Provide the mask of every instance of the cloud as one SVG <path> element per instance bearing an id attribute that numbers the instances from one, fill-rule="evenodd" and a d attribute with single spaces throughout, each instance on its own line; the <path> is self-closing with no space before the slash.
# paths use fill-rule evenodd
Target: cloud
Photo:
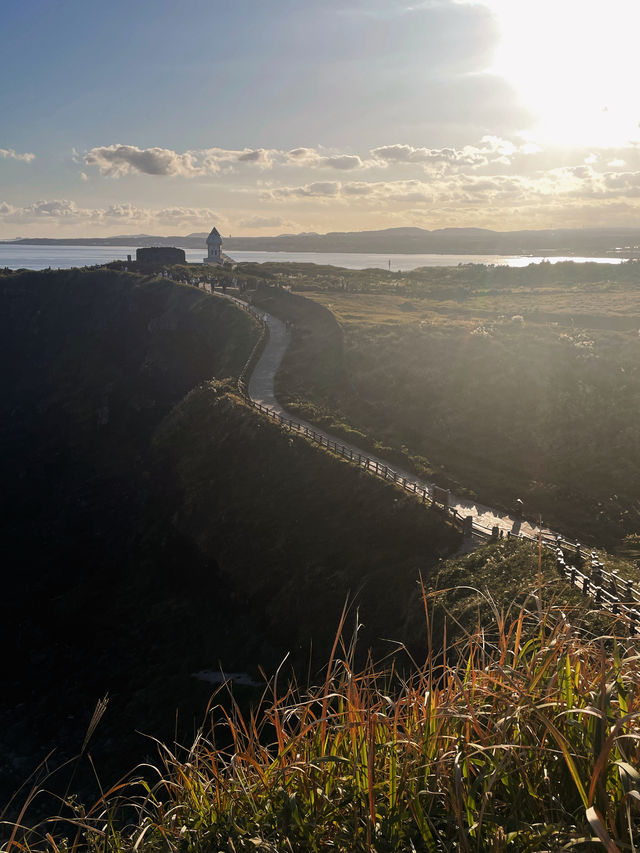
<path id="1" fill-rule="evenodd" d="M 195 164 L 195 174 L 214 174 L 231 168 L 236 164 L 246 164 L 253 165 L 263 168 L 271 168 L 278 152 L 273 150 L 260 148 L 256 149 L 247 148 L 241 149 L 226 149 L 214 147 L 206 149 L 196 150 L 188 152 Z"/>
<path id="2" fill-rule="evenodd" d="M 84 161 L 88 166 L 96 166 L 102 174 L 117 177 L 133 172 L 139 172 L 151 175 L 168 175 L 191 174 L 195 172 L 195 164 L 190 154 L 180 154 L 169 149 L 156 148 L 141 149 L 135 146 L 114 144 L 109 146 L 95 147 L 85 154 Z"/>
<path id="3" fill-rule="evenodd" d="M 268 217 L 254 216 L 237 222 L 237 226 L 243 228 L 260 228 L 283 227 L 294 227 L 294 223 L 277 216 Z"/>
<path id="4" fill-rule="evenodd" d="M 35 223 L 55 223 L 61 225 L 85 226 L 90 225 L 117 225 L 155 226 L 161 228 L 188 226 L 208 227 L 211 220 L 226 226 L 227 219 L 211 209 L 175 206 L 156 209 L 143 208 L 129 203 L 114 204 L 101 208 L 85 208 L 78 206 L 76 202 L 67 199 L 40 200 L 31 204 L 19 207 L 4 202 L 0 202 L 0 221 L 8 224 Z"/>
<path id="5" fill-rule="evenodd" d="M 314 182 L 303 186 L 293 187 L 276 187 L 266 190 L 261 193 L 261 197 L 266 200 L 274 200 L 299 199 L 312 198 L 319 199 L 336 197 L 339 193 L 342 185 L 338 182 Z"/>
<path id="6" fill-rule="evenodd" d="M 321 151 L 314 148 L 300 147 L 287 151 L 261 148 L 227 149 L 216 147 L 191 150 L 181 153 L 169 149 L 156 147 L 143 149 L 136 146 L 121 144 L 95 147 L 86 152 L 82 160 L 87 166 L 96 167 L 103 176 L 116 177 L 137 173 L 155 176 L 169 176 L 200 177 L 229 171 L 247 165 L 269 170 L 277 165 L 290 165 L 309 168 L 322 168 L 345 171 L 368 168 L 379 163 L 364 160 L 357 154 Z"/>
<path id="7" fill-rule="evenodd" d="M 487 163 L 487 158 L 476 149 L 457 150 L 452 148 L 431 149 L 423 147 L 417 148 L 404 144 L 395 144 L 379 147 L 371 150 L 372 156 L 384 164 L 417 164 L 425 166 L 440 166 L 444 165 L 473 166 L 481 165 Z"/>
<path id="8" fill-rule="evenodd" d="M 507 217 L 511 207 L 524 205 L 568 203 L 572 200 L 640 198 L 640 171 L 613 171 L 599 174 L 590 166 L 584 165 L 542 171 L 530 176 L 503 174 L 486 175 L 474 173 L 440 174 L 426 180 L 348 181 L 315 182 L 298 186 L 276 186 L 263 189 L 260 195 L 262 202 L 332 202 L 356 205 L 363 208 L 393 209 L 403 205 L 440 207 L 443 216 L 452 207 L 498 206 Z"/>
<path id="9" fill-rule="evenodd" d="M 365 154 L 302 146 L 285 150 L 270 148 L 258 148 L 228 149 L 216 147 L 189 150 L 182 153 L 162 147 L 141 148 L 132 145 L 116 144 L 95 147 L 86 152 L 80 162 L 89 167 L 96 167 L 101 175 L 119 177 L 135 173 L 153 176 L 180 176 L 190 178 L 229 173 L 247 167 L 269 170 L 279 167 L 295 167 L 311 170 L 326 170 L 342 172 L 367 170 L 375 168 L 414 167 L 430 174 L 471 170 L 486 170 L 496 166 L 510 166 L 517 160 L 519 166 L 541 154 L 541 150 L 533 141 L 520 139 L 516 142 L 493 135 L 485 135 L 478 143 L 460 148 L 452 147 L 433 148 L 397 143 L 375 147 Z"/>
<path id="10" fill-rule="evenodd" d="M 371 150 L 372 157 L 384 166 L 407 164 L 416 164 L 422 166 L 428 171 L 476 169 L 493 164 L 509 165 L 515 155 L 530 155 L 541 151 L 535 143 L 528 141 L 519 141 L 515 143 L 497 136 L 485 135 L 477 145 L 468 145 L 461 148 L 446 147 L 438 148 L 415 147 L 405 144 L 395 144 L 377 147 Z"/>
<path id="11" fill-rule="evenodd" d="M 352 154 L 325 154 L 313 148 L 300 147 L 287 151 L 285 162 L 290 165 L 312 168 L 326 168 L 342 170 L 350 170 L 366 168 L 376 163 L 367 162 L 363 161 L 360 156 Z"/>
<path id="12" fill-rule="evenodd" d="M 223 169 L 235 163 L 244 163 L 253 164 L 263 167 L 270 167 L 272 163 L 272 152 L 265 149 L 248 149 L 232 150 L 216 148 L 189 151 L 181 153 L 169 149 L 156 147 L 143 149 L 136 146 L 120 144 L 95 147 L 86 152 L 83 159 L 86 166 L 96 166 L 101 174 L 112 177 L 119 177 L 136 172 L 156 176 L 174 176 L 195 177 L 218 173 Z"/>
<path id="13" fill-rule="evenodd" d="M 432 202 L 434 197 L 429 184 L 415 180 L 406 181 L 387 181 L 371 182 L 363 181 L 341 182 L 316 182 L 296 187 L 273 187 L 262 191 L 261 199 L 265 201 L 308 200 L 332 200 L 347 201 L 351 199 L 359 199 L 379 203 L 404 201 L 415 202 Z"/>
<path id="14" fill-rule="evenodd" d="M 12 159 L 28 163 L 32 162 L 36 157 L 36 155 L 32 153 L 19 153 L 12 149 L 6 149 L 0 148 L 0 158 L 5 159 Z"/>

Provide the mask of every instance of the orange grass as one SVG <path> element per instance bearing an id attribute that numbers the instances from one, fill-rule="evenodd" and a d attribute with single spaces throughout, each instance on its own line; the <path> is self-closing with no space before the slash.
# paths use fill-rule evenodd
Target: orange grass
<path id="1" fill-rule="evenodd" d="M 280 689 L 281 675 L 269 685 L 258 708 L 243 717 L 236 705 L 230 713 L 215 705 L 207 710 L 206 724 L 190 749 L 172 750 L 160 744 L 155 783 L 132 778 L 127 789 L 116 786 L 91 809 L 73 814 L 74 832 L 50 834 L 51 820 L 27 832 L 15 831 L 6 850 L 187 851 L 316 851 L 557 850 L 569 845 L 581 850 L 635 850 L 640 843 L 640 663 L 636 641 L 615 636 L 615 622 L 606 638 L 580 634 L 565 612 L 539 600 L 538 589 L 525 605 L 497 615 L 496 625 L 474 630 L 458 645 L 401 677 L 391 664 L 384 672 L 370 660 L 359 672 L 353 666 L 355 642 L 345 644 L 339 635 L 321 685 L 302 689 L 293 681 Z M 437 596 L 424 594 L 426 613 L 430 622 Z"/>

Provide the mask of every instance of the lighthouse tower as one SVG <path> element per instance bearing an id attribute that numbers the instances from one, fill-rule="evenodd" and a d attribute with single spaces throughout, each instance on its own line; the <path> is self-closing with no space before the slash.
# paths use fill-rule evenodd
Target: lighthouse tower
<path id="1" fill-rule="evenodd" d="M 222 254 L 221 249 L 222 243 L 222 239 L 216 227 L 214 227 L 206 240 L 207 246 L 207 257 L 203 259 L 203 263 L 222 265 Z"/>

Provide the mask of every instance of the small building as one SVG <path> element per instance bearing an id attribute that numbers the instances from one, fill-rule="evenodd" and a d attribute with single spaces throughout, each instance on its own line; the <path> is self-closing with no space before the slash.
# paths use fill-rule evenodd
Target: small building
<path id="1" fill-rule="evenodd" d="M 186 264 L 186 259 L 185 250 L 173 247 L 149 247 L 147 248 L 140 248 L 136 250 L 136 261 L 141 264 L 150 265 Z"/>
<path id="2" fill-rule="evenodd" d="M 216 227 L 214 227 L 207 238 L 207 257 L 203 259 L 203 262 L 209 264 L 215 264 L 219 265 L 223 263 L 222 250 L 222 239 Z"/>

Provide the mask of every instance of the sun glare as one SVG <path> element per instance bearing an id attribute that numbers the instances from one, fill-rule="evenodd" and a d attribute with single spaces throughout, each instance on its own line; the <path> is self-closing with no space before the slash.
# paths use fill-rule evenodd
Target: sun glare
<path id="1" fill-rule="evenodd" d="M 640 26 L 640 2 L 635 0 L 541 0 L 486 0 L 486 4 L 495 12 L 503 36 L 492 70 L 504 77 L 514 86 L 523 103 L 538 119 L 537 133 L 542 140 L 558 144 L 581 144 L 615 146 L 640 137 L 639 123 L 640 113 L 637 79 L 637 39 Z"/>

